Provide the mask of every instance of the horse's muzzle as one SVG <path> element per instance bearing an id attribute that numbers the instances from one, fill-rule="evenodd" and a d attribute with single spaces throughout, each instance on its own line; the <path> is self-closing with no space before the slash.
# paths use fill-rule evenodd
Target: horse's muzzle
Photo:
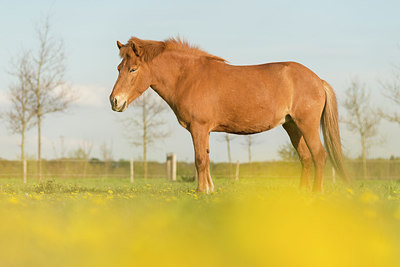
<path id="1" fill-rule="evenodd" d="M 110 100 L 111 106 L 113 111 L 122 112 L 127 108 L 127 100 L 117 96 L 116 97 L 112 97 L 111 95 Z"/>

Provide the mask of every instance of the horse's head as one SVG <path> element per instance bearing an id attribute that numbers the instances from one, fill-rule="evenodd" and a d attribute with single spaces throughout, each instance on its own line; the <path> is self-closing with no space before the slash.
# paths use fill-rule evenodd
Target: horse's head
<path id="1" fill-rule="evenodd" d="M 115 111 L 121 112 L 125 110 L 131 102 L 140 96 L 151 84 L 152 80 L 150 66 L 151 60 L 157 55 L 163 51 L 165 43 L 161 42 L 141 40 L 137 38 L 133 37 L 124 46 L 117 40 L 117 45 L 120 51 L 120 55 L 122 59 L 121 63 L 118 66 L 119 75 L 110 96 L 110 100 L 112 108 Z"/>

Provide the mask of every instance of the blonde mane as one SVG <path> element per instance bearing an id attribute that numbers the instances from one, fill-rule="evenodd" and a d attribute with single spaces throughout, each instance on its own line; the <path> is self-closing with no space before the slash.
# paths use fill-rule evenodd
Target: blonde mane
<path id="1" fill-rule="evenodd" d="M 219 61 L 226 62 L 226 60 L 220 57 L 215 56 L 208 53 L 202 50 L 197 46 L 192 45 L 187 41 L 178 37 L 179 38 L 170 38 L 164 41 L 164 43 L 166 47 L 166 49 L 173 50 L 178 50 L 188 54 L 196 55 Z"/>
<path id="2" fill-rule="evenodd" d="M 129 39 L 128 43 L 120 48 L 120 57 L 123 58 L 137 56 L 142 57 L 146 61 L 150 61 L 157 56 L 162 53 L 168 50 L 173 50 L 188 54 L 195 55 L 208 58 L 208 59 L 226 62 L 224 59 L 207 53 L 196 46 L 190 45 L 187 41 L 180 38 L 170 38 L 162 42 L 162 41 L 143 40 L 133 37 Z M 132 48 L 132 46 L 136 50 L 136 54 Z"/>

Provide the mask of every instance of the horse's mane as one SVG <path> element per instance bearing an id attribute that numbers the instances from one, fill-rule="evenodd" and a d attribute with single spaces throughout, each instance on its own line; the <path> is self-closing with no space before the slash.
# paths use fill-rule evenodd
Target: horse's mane
<path id="1" fill-rule="evenodd" d="M 170 38 L 164 41 L 143 40 L 133 37 L 129 39 L 127 44 L 120 48 L 120 54 L 121 58 L 132 57 L 134 56 L 134 52 L 130 47 L 136 47 L 138 51 L 140 56 L 146 61 L 150 61 L 157 56 L 162 53 L 169 50 L 170 51 L 172 50 L 187 54 L 193 55 L 219 61 L 226 62 L 224 59 L 207 53 L 196 46 L 190 45 L 186 40 L 179 38 Z"/>
<path id="2" fill-rule="evenodd" d="M 219 61 L 226 62 L 226 60 L 220 57 L 215 56 L 208 53 L 202 50 L 197 46 L 190 45 L 188 41 L 187 41 L 178 37 L 179 38 L 170 38 L 164 41 L 165 44 L 167 49 L 172 49 L 176 50 L 181 51 L 188 54 L 196 55 Z"/>

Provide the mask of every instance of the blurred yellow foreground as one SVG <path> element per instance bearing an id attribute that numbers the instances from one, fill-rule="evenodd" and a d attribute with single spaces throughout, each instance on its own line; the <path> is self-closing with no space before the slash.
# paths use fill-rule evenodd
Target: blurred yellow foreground
<path id="1" fill-rule="evenodd" d="M 400 202 L 398 192 L 400 186 L 394 182 L 373 182 L 355 185 L 353 189 L 338 186 L 328 185 L 325 193 L 320 195 L 298 191 L 296 181 L 259 179 L 236 182 L 225 180 L 216 180 L 216 193 L 209 195 L 196 195 L 194 183 L 178 183 L 170 184 L 163 181 L 138 181 L 132 186 L 123 181 L 85 181 L 83 185 L 79 181 L 72 183 L 54 181 L 43 185 L 23 185 L 18 181 L 0 182 L 0 266 L 400 266 Z"/>

